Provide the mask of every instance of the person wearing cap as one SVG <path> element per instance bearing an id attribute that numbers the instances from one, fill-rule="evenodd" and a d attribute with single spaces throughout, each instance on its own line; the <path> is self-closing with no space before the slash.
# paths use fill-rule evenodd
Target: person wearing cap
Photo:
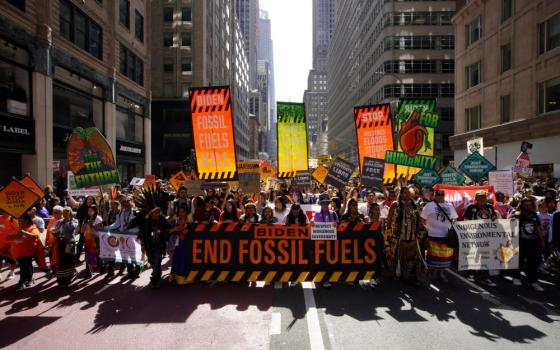
<path id="1" fill-rule="evenodd" d="M 338 222 L 338 215 L 334 211 L 330 210 L 331 200 L 327 192 L 323 192 L 319 197 L 319 203 L 321 207 L 320 211 L 314 214 L 313 222 L 322 222 L 320 223 L 329 222 Z"/>
<path id="2" fill-rule="evenodd" d="M 464 220 L 495 220 L 501 218 L 499 213 L 490 205 L 488 203 L 488 195 L 486 191 L 482 190 L 475 193 L 475 200 L 473 204 L 469 205 L 466 209 L 464 215 Z M 479 270 L 471 277 L 482 282 L 491 287 L 495 287 L 496 283 L 491 279 L 488 271 Z"/>
<path id="3" fill-rule="evenodd" d="M 242 223 L 259 223 L 260 219 L 260 215 L 257 212 L 257 208 L 255 203 L 253 202 L 249 202 L 244 205 L 245 211 L 245 213 L 240 217 L 239 221 Z"/>
<path id="4" fill-rule="evenodd" d="M 292 205 L 287 216 L 285 217 L 284 224 L 289 225 L 301 225 L 303 226 L 309 224 L 309 220 L 307 216 L 303 211 L 300 205 L 296 203 Z"/>
<path id="5" fill-rule="evenodd" d="M 436 191 L 434 200 L 426 204 L 422 210 L 421 217 L 427 229 L 427 242 L 426 247 L 428 251 L 426 261 L 432 278 L 436 279 L 438 278 L 445 282 L 448 281 L 444 273 L 451 265 L 453 260 L 454 252 L 453 248 L 449 247 L 447 242 L 449 230 L 454 222 L 458 217 L 455 208 L 450 204 L 445 201 L 445 194 L 443 190 Z"/>

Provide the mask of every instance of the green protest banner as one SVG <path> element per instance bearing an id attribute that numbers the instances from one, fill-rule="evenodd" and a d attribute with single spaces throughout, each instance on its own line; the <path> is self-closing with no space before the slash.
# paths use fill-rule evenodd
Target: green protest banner
<path id="1" fill-rule="evenodd" d="M 77 188 L 89 187 L 98 185 L 119 183 L 119 176 L 116 167 L 114 155 L 107 141 L 96 127 L 92 127 L 84 129 L 79 127 L 75 128 L 68 141 L 67 149 L 67 153 L 70 170 L 74 173 Z"/>
<path id="2" fill-rule="evenodd" d="M 478 183 L 484 177 L 492 170 L 494 169 L 494 165 L 483 156 L 476 151 L 472 153 L 460 164 L 459 169 L 465 173 L 469 178 Z"/>
<path id="3" fill-rule="evenodd" d="M 416 174 L 414 178 L 414 182 L 424 188 L 430 188 L 441 181 L 441 178 L 437 171 L 429 169 L 423 169 L 418 173 Z"/>
<path id="4" fill-rule="evenodd" d="M 441 178 L 441 183 L 447 185 L 463 185 L 466 179 L 465 177 L 452 167 L 448 166 L 439 174 Z"/>

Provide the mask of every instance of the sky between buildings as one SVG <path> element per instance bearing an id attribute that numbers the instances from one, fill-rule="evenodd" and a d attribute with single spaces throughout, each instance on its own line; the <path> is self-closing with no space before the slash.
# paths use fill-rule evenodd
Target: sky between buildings
<path id="1" fill-rule="evenodd" d="M 304 91 L 307 87 L 307 79 L 308 73 L 312 66 L 312 0 L 260 0 L 260 8 L 268 11 L 271 22 L 272 37 L 274 48 L 275 92 L 277 101 L 302 102 Z"/>

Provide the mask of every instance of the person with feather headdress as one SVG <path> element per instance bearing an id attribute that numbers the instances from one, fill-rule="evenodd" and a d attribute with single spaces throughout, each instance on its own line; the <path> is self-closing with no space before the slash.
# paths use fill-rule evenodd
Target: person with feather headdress
<path id="1" fill-rule="evenodd" d="M 152 188 L 143 189 L 140 195 L 135 196 L 134 201 L 136 206 L 141 212 L 126 228 L 133 228 L 138 227 L 139 231 L 138 238 L 141 241 L 143 248 L 146 252 L 148 257 L 148 261 L 152 268 L 152 272 L 150 280 L 150 286 L 155 289 L 159 284 L 162 274 L 161 263 L 167 247 L 171 226 L 164 216 L 161 208 L 166 205 L 167 199 L 166 195 L 161 188 Z"/>

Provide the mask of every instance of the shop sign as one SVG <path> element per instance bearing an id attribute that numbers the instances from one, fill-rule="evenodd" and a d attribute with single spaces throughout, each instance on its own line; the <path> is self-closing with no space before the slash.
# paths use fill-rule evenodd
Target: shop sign
<path id="1" fill-rule="evenodd" d="M 117 154 L 120 155 L 130 156 L 134 157 L 143 158 L 144 156 L 144 146 L 118 140 L 116 142 Z"/>
<path id="2" fill-rule="evenodd" d="M 0 148 L 21 151 L 33 152 L 35 143 L 35 132 L 34 119 L 27 117 L 13 117 L 4 115 L 0 115 Z"/>

